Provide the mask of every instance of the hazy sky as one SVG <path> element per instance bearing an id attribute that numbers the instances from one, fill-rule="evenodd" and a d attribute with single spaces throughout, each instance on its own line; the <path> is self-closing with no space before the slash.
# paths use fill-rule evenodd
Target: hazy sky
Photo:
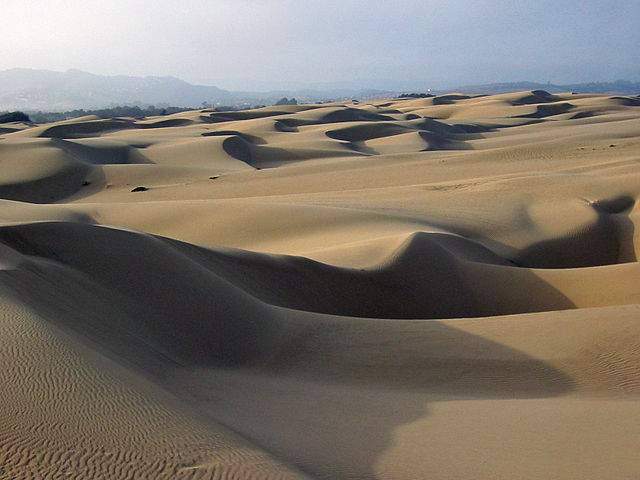
<path id="1" fill-rule="evenodd" d="M 74 68 L 102 74 L 173 75 L 191 81 L 206 82 L 233 89 L 290 88 L 298 83 L 359 82 L 362 86 L 419 85 L 438 87 L 472 83 L 521 80 L 564 82 L 625 79 L 640 80 L 640 0 L 421 0 L 1 0 L 2 38 L 0 42 L 0 69 L 26 67 L 59 70 Z"/>

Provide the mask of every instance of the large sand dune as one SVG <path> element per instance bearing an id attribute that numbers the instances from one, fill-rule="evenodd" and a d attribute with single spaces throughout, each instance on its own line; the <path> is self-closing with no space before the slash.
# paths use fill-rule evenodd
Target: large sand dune
<path id="1" fill-rule="evenodd" d="M 237 112 L 195 111 L 148 119 L 86 117 L 48 125 L 0 124 L 0 468 L 0 478 L 247 479 L 640 479 L 640 235 L 640 99 L 532 91 L 490 96 L 453 95 L 363 103 L 280 106 Z"/>

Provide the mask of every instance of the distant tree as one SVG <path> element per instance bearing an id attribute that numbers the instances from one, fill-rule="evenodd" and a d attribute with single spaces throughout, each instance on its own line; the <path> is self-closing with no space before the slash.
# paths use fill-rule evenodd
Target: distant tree
<path id="1" fill-rule="evenodd" d="M 427 98 L 434 97 L 435 95 L 428 93 L 403 93 L 397 98 Z"/>
<path id="2" fill-rule="evenodd" d="M 16 112 L 12 112 L 0 114 L 0 123 L 21 122 L 31 122 L 30 117 L 25 113 L 18 111 L 14 111 Z"/>
<path id="3" fill-rule="evenodd" d="M 223 112 L 236 111 L 239 109 L 234 106 L 220 105 L 217 105 L 214 110 L 217 112 Z"/>
<path id="4" fill-rule="evenodd" d="M 274 104 L 277 105 L 297 105 L 298 103 L 296 99 L 294 98 L 288 99 L 287 97 L 283 97 Z"/>
<path id="5" fill-rule="evenodd" d="M 169 115 L 170 114 L 191 110 L 191 108 L 179 107 L 165 107 L 161 108 L 152 106 L 142 108 L 138 106 L 115 106 L 110 108 L 93 110 L 75 110 L 63 112 L 46 112 L 38 111 L 30 114 L 31 120 L 36 123 L 46 123 L 60 121 L 90 115 L 95 115 L 101 118 L 126 117 L 143 118 L 149 116 Z"/>

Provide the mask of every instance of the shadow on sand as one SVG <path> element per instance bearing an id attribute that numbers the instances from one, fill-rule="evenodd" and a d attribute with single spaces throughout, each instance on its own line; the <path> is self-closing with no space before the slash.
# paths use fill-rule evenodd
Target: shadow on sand
<path id="1" fill-rule="evenodd" d="M 7 227 L 0 228 L 0 241 L 27 257 L 23 268 L 2 273 L 2 281 L 24 302 L 54 324 L 77 332 L 99 351 L 143 373 L 191 405 L 196 413 L 205 415 L 316 478 L 376 478 L 376 463 L 392 444 L 396 429 L 429 415 L 429 402 L 441 400 L 503 398 L 537 398 L 561 395 L 572 390 L 572 379 L 544 362 L 505 345 L 442 321 L 357 318 L 300 311 L 262 303 L 171 246 L 171 242 L 145 235 L 93 226 L 57 223 Z M 520 269 L 538 289 L 554 290 L 528 270 Z M 548 292 L 568 309 L 573 305 L 558 292 Z M 373 302 L 385 302 L 383 294 L 369 299 Z"/>

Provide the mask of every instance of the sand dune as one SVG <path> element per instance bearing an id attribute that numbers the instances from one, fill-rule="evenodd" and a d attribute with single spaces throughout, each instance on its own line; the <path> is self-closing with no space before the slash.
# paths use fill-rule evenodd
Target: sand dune
<path id="1" fill-rule="evenodd" d="M 640 424 L 640 269 L 638 265 L 640 205 L 640 105 L 636 98 L 534 91 L 485 96 L 457 93 L 429 98 L 338 104 L 277 106 L 238 112 L 194 111 L 147 119 L 86 117 L 48 125 L 0 124 L 0 307 L 3 399 L 0 403 L 0 479 L 77 478 L 558 479 L 632 479 L 640 472 L 637 450 Z"/>

